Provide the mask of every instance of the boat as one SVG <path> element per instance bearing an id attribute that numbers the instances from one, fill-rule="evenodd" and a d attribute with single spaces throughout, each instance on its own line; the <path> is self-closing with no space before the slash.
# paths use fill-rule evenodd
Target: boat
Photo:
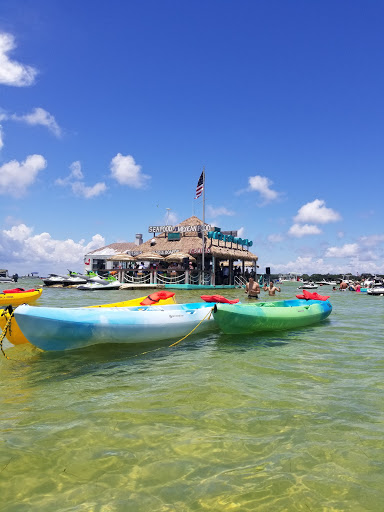
<path id="1" fill-rule="evenodd" d="M 81 284 L 76 288 L 79 290 L 114 290 L 119 289 L 122 283 L 113 276 L 109 276 L 106 278 L 100 278 L 96 281 L 93 280 L 97 278 L 92 278 L 85 284 Z"/>
<path id="2" fill-rule="evenodd" d="M 86 275 L 83 275 L 76 272 L 72 271 L 69 270 L 68 277 L 67 275 L 63 281 L 63 286 L 74 286 L 87 283 L 89 279 Z"/>
<path id="3" fill-rule="evenodd" d="M 176 304 L 175 293 L 163 291 L 158 291 L 146 296 L 115 303 L 105 304 L 100 305 L 86 306 L 85 309 L 90 308 L 105 308 L 128 307 L 143 305 L 150 305 L 157 304 L 155 305 Z M 29 342 L 20 329 L 14 316 L 11 318 L 11 328 L 7 332 L 6 336 L 9 342 L 15 345 L 25 344 Z M 2 311 L 0 309 L 0 328 L 2 331 L 5 327 L 7 322 L 11 317 L 11 313 L 7 308 Z"/>
<path id="4" fill-rule="evenodd" d="M 384 282 L 376 282 L 374 285 L 369 288 L 367 288 L 367 294 L 369 295 L 384 296 Z"/>
<path id="5" fill-rule="evenodd" d="M 289 300 L 247 304 L 218 304 L 214 307 L 213 314 L 215 321 L 223 332 L 227 334 L 242 334 L 294 329 L 314 324 L 323 320 L 329 316 L 332 310 L 332 306 L 328 300 L 316 300 L 294 299 Z"/>
<path id="6" fill-rule="evenodd" d="M 300 289 L 317 289 L 318 287 L 318 285 L 312 282 L 306 282 L 297 288 Z"/>
<path id="7" fill-rule="evenodd" d="M 214 329 L 215 325 L 211 313 L 214 303 L 201 303 L 142 306 L 115 308 L 70 308 L 36 307 L 25 305 L 19 306 L 14 312 L 16 321 L 26 339 L 35 346 L 46 351 L 60 351 L 81 348 L 98 344 L 113 344 L 118 343 L 131 344 L 169 340 L 186 336 L 194 329 L 199 333 Z"/>
<path id="8" fill-rule="evenodd" d="M 8 275 L 8 270 L 4 269 L 0 269 L 0 283 L 7 283 L 14 282 L 14 279 Z"/>
<path id="9" fill-rule="evenodd" d="M 45 285 L 46 286 L 63 285 L 64 281 L 68 276 L 64 276 L 59 274 L 51 273 L 48 277 L 43 279 L 43 281 Z"/>
<path id="10" fill-rule="evenodd" d="M 326 285 L 336 286 L 336 281 L 328 281 L 324 279 L 320 281 L 315 282 L 317 283 L 316 284 L 321 286 Z"/>
<path id="11" fill-rule="evenodd" d="M 38 299 L 42 293 L 42 289 L 35 289 L 25 290 L 22 288 L 18 288 L 14 289 L 8 290 L 3 290 L 0 294 L 0 306 L 17 306 L 21 304 L 28 303 Z"/>
<path id="12" fill-rule="evenodd" d="M 339 281 L 338 284 L 341 284 L 341 282 L 344 282 L 348 284 L 353 284 L 352 274 L 346 274 L 344 275 L 343 275 L 341 279 L 337 280 Z"/>
<path id="13" fill-rule="evenodd" d="M 93 279 L 97 279 L 100 277 L 95 273 L 90 271 L 86 274 L 82 274 L 69 270 L 67 275 L 55 274 L 49 274 L 48 278 L 43 279 L 44 284 L 47 286 L 59 285 L 63 286 L 67 286 L 84 284 Z M 100 278 L 101 282 L 104 278 Z"/>

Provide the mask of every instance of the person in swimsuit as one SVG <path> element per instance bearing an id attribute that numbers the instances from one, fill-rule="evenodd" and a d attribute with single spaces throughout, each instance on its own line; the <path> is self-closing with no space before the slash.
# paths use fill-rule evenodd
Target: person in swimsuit
<path id="1" fill-rule="evenodd" d="M 256 283 L 253 278 L 250 278 L 246 285 L 245 292 L 246 293 L 248 294 L 248 298 L 253 298 L 257 299 L 259 294 L 260 294 L 260 287 L 257 281 Z"/>
<path id="2" fill-rule="evenodd" d="M 281 292 L 281 288 L 279 287 L 274 286 L 274 285 L 273 281 L 270 281 L 269 286 L 266 283 L 264 286 L 264 291 L 268 291 L 269 295 L 270 296 L 274 296 L 276 291 Z"/>

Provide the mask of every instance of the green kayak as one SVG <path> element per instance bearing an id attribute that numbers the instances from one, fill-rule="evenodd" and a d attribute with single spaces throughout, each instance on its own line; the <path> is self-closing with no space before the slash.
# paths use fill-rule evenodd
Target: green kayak
<path id="1" fill-rule="evenodd" d="M 292 300 L 246 304 L 230 304 L 220 303 L 215 306 L 214 311 L 214 319 L 222 331 L 227 334 L 250 333 L 265 331 L 283 330 L 299 328 L 320 322 L 329 316 L 332 311 L 332 306 L 328 300 L 324 301 L 316 300 Z"/>

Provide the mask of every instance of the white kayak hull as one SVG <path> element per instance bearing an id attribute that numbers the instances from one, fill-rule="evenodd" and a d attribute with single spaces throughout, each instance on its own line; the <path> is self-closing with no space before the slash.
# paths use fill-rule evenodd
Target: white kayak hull
<path id="1" fill-rule="evenodd" d="M 180 338 L 187 335 L 197 326 L 196 332 L 200 333 L 214 328 L 215 326 L 211 312 L 214 304 L 208 303 L 196 303 L 194 304 L 175 304 L 160 306 L 145 306 L 114 308 L 66 308 L 36 307 L 25 305 L 19 306 L 14 313 L 16 321 L 22 332 L 32 345 L 44 350 L 57 351 L 81 348 L 96 344 L 135 343 L 152 342 Z"/>

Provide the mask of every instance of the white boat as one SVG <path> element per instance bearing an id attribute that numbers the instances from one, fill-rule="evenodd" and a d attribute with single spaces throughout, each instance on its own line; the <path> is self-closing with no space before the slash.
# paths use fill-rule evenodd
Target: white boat
<path id="1" fill-rule="evenodd" d="M 0 283 L 10 283 L 15 281 L 10 277 L 0 277 Z"/>
<path id="2" fill-rule="evenodd" d="M 376 283 L 371 286 L 372 287 L 367 288 L 367 294 L 369 295 L 384 296 L 384 282 L 376 282 Z"/>
<path id="3" fill-rule="evenodd" d="M 64 286 L 77 285 L 85 284 L 92 280 L 96 280 L 98 282 L 105 282 L 107 279 L 103 278 L 92 272 L 85 274 L 81 274 L 69 270 L 68 275 L 53 274 L 49 274 L 49 277 L 43 280 L 46 286 L 60 285 Z"/>
<path id="4" fill-rule="evenodd" d="M 326 285 L 336 286 L 336 281 L 328 281 L 324 279 L 315 283 L 319 285 L 321 286 Z"/>
<path id="5" fill-rule="evenodd" d="M 0 269 L 0 283 L 7 283 L 14 282 L 14 279 L 8 275 L 8 271 L 4 269 Z"/>
<path id="6" fill-rule="evenodd" d="M 109 280 L 97 281 L 95 282 L 90 280 L 85 284 L 81 284 L 76 288 L 79 290 L 115 290 L 119 289 L 122 284 L 122 283 L 115 279 L 111 280 Z"/>
<path id="7" fill-rule="evenodd" d="M 299 285 L 298 289 L 317 289 L 318 287 L 318 285 L 312 282 L 307 282 L 305 283 L 303 283 L 300 287 Z"/>
<path id="8" fill-rule="evenodd" d="M 302 279 L 298 277 L 300 275 L 298 274 L 293 273 L 289 273 L 287 274 L 280 274 L 278 278 L 278 280 L 280 283 L 287 282 L 295 282 L 302 281 Z"/>
<path id="9" fill-rule="evenodd" d="M 214 303 L 203 303 L 179 304 L 110 308 L 69 308 L 37 307 L 22 305 L 16 308 L 14 312 L 15 319 L 25 338 L 33 345 L 44 350 L 58 351 L 85 347 L 96 344 L 133 343 L 151 342 L 181 338 L 196 328 L 195 332 L 200 333 L 215 328 L 213 317 L 210 313 L 213 309 Z"/>
<path id="10" fill-rule="evenodd" d="M 65 276 L 57 274 L 51 273 L 47 278 L 43 279 L 44 284 L 47 286 L 59 285 L 63 285 L 64 281 L 68 276 Z"/>
<path id="11" fill-rule="evenodd" d="M 345 274 L 347 275 L 342 275 L 344 276 L 340 279 L 339 284 L 342 282 L 344 282 L 348 284 L 353 284 L 353 279 L 351 279 L 351 274 Z"/>

